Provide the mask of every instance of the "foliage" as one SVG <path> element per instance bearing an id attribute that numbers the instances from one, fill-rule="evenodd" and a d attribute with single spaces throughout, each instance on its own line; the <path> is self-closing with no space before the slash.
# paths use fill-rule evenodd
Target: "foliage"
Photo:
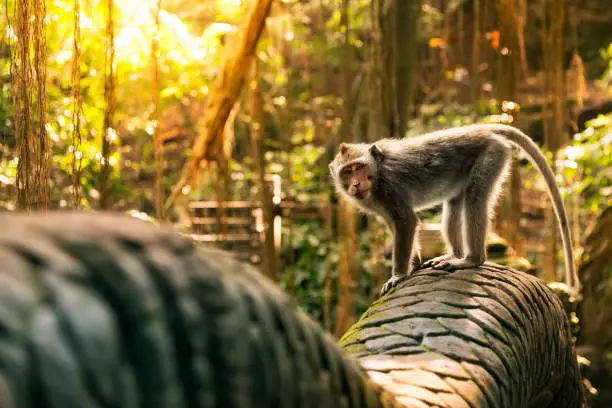
<path id="1" fill-rule="evenodd" d="M 607 62 L 607 68 L 604 73 L 604 79 L 608 84 L 612 84 L 612 42 L 611 42 L 606 49 L 602 50 L 601 55 L 602 53 L 603 60 Z"/>
<path id="2" fill-rule="evenodd" d="M 581 206 L 583 214 L 593 216 L 612 204 L 612 114 L 601 115 L 587 123 L 587 127 L 583 132 L 576 134 L 573 143 L 560 152 L 558 165 L 561 169 L 563 177 L 569 181 L 568 194 L 582 197 Z"/>
<path id="3" fill-rule="evenodd" d="M 287 266 L 282 268 L 281 285 L 286 290 L 290 288 L 293 280 L 294 294 L 299 303 L 312 317 L 321 321 L 323 320 L 324 289 L 326 277 L 328 273 L 332 274 L 332 278 L 336 278 L 337 254 L 337 248 L 336 241 L 325 228 L 321 221 L 310 221 L 292 225 L 292 247 L 283 246 L 281 253 L 282 264 Z M 290 250 L 295 260 L 293 264 L 286 265 L 290 257 Z M 286 225 L 284 235 L 288 233 Z"/>
<path id="4" fill-rule="evenodd" d="M 111 195 L 118 198 L 116 206 L 124 209 L 137 207 L 142 192 L 133 189 L 124 169 L 135 170 L 135 174 L 152 173 L 153 159 L 133 164 L 129 159 L 135 148 L 142 149 L 140 153 L 146 156 L 151 152 L 151 139 L 135 146 L 125 145 L 124 136 L 148 135 L 152 133 L 150 116 L 152 112 L 151 40 L 154 31 L 153 12 L 156 2 L 152 0 L 135 2 L 116 0 L 115 24 L 116 28 L 117 113 L 113 136 L 113 153 L 110 160 L 113 170 L 111 176 Z M 221 53 L 223 36 L 234 27 L 227 23 L 212 23 L 198 35 L 191 34 L 192 29 L 169 10 L 173 2 L 169 0 L 166 10 L 160 14 L 160 106 L 162 111 L 174 105 L 184 105 L 206 96 L 211 78 L 215 75 Z M 71 80 L 73 3 L 60 0 L 52 0 L 47 4 L 48 23 L 47 30 L 48 56 L 48 133 L 52 141 L 52 202 L 61 208 L 69 205 L 72 186 L 72 115 Z M 106 1 L 94 0 L 81 9 L 81 87 L 83 105 L 80 115 L 83 130 L 82 157 L 82 207 L 96 209 L 101 166 L 101 141 L 104 105 L 104 39 L 106 19 Z M 0 124 L 9 123 L 8 129 L 2 129 L 2 145 L 11 147 L 14 143 L 10 121 L 11 116 L 8 83 L 8 54 L 2 62 L 0 104 Z M 0 183 L 7 185 L 14 184 L 16 164 L 10 154 L 4 151 L 0 158 Z M 225 7 L 223 18 L 233 22 L 239 10 Z M 4 33 L 8 32 L 7 20 L 2 20 L 0 30 Z M 11 0 L 8 4 L 8 14 L 2 6 L 3 14 L 10 15 L 14 4 Z M 6 201 L 3 206 L 12 208 L 12 203 Z"/>
<path id="5" fill-rule="evenodd" d="M 326 274 L 330 274 L 333 282 L 337 277 L 337 270 L 338 254 L 336 237 L 327 230 L 320 219 L 292 224 L 292 247 L 283 246 L 281 253 L 282 264 L 286 266 L 282 269 L 281 286 L 287 291 L 294 282 L 294 295 L 299 304 L 314 318 L 323 322 L 324 293 Z M 373 255 L 371 251 L 373 238 L 369 228 L 360 232 L 358 236 L 359 244 L 358 259 L 359 271 L 354 283 L 354 293 L 356 297 L 356 315 L 362 314 L 370 303 L 372 291 L 378 289 L 372 287 L 372 282 L 375 272 L 370 261 Z M 333 286 L 331 296 L 331 329 L 335 321 L 335 301 L 337 292 Z M 290 252 L 292 251 L 295 262 L 289 264 Z M 386 265 L 385 274 L 390 273 L 389 265 Z M 285 226 L 284 234 L 286 237 L 288 226 Z"/>

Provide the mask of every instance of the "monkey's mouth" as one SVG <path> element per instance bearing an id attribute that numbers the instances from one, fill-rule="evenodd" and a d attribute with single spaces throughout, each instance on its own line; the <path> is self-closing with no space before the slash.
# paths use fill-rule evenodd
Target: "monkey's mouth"
<path id="1" fill-rule="evenodd" d="M 369 193 L 369 189 L 363 189 L 365 190 L 360 190 L 355 192 L 353 195 L 356 199 L 361 200 L 362 200 L 368 197 Z"/>

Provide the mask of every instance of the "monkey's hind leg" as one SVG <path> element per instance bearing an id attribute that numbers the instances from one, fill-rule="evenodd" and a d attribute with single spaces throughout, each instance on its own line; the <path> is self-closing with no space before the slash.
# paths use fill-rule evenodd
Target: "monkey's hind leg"
<path id="1" fill-rule="evenodd" d="M 507 147 L 497 143 L 493 143 L 475 160 L 474 165 L 468 177 L 464 194 L 463 206 L 464 216 L 465 255 L 460 258 L 451 258 L 437 263 L 431 267 L 437 269 L 442 269 L 450 271 L 478 267 L 486 261 L 486 236 L 490 222 L 490 215 L 509 165 L 510 153 Z"/>
<path id="2" fill-rule="evenodd" d="M 434 267 L 440 263 L 446 261 L 453 259 L 459 259 L 463 257 L 462 219 L 464 199 L 464 193 L 460 194 L 444 203 L 442 217 L 442 233 L 448 253 L 444 255 L 430 259 L 423 264 L 423 267 Z"/>

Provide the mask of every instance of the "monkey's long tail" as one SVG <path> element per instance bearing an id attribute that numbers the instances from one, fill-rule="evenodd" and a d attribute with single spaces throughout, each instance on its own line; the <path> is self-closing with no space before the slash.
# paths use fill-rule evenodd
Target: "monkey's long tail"
<path id="1" fill-rule="evenodd" d="M 537 145 L 531 138 L 517 128 L 506 125 L 491 125 L 492 132 L 503 137 L 509 141 L 523 149 L 528 155 L 533 163 L 539 170 L 545 179 L 550 196 L 552 201 L 555 214 L 560 227 L 563 247 L 566 273 L 566 281 L 573 296 L 577 296 L 580 290 L 580 283 L 576 273 L 574 255 L 572 241 L 568 219 L 560 192 L 555 180 L 555 176 L 553 171 L 546 159 Z"/>

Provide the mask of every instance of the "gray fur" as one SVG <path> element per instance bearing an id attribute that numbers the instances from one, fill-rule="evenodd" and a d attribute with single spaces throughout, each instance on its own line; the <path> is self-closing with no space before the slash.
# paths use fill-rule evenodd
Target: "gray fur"
<path id="1" fill-rule="evenodd" d="M 339 153 L 330 164 L 330 170 L 338 191 L 363 210 L 381 218 L 393 234 L 393 266 L 391 278 L 383 286 L 381 294 L 388 292 L 402 277 L 412 274 L 415 242 L 415 233 L 418 223 L 416 212 L 443 203 L 443 235 L 448 251 L 447 255 L 429 260 L 423 266 L 448 270 L 463 269 L 482 265 L 486 259 L 486 235 L 489 228 L 493 208 L 509 169 L 512 143 L 523 149 L 545 178 L 557 217 L 560 225 L 566 260 L 566 277 L 568 285 L 576 292 L 578 288 L 578 282 L 575 272 L 573 252 L 565 208 L 555 181 L 553 172 L 537 146 L 527 135 L 512 126 L 483 124 L 453 128 L 429 133 L 419 137 L 402 139 L 384 139 L 372 144 L 349 144 L 348 156 Z M 347 193 L 343 188 L 338 176 L 343 167 L 356 162 L 368 164 L 373 176 L 371 189 L 368 198 L 359 200 Z"/>

